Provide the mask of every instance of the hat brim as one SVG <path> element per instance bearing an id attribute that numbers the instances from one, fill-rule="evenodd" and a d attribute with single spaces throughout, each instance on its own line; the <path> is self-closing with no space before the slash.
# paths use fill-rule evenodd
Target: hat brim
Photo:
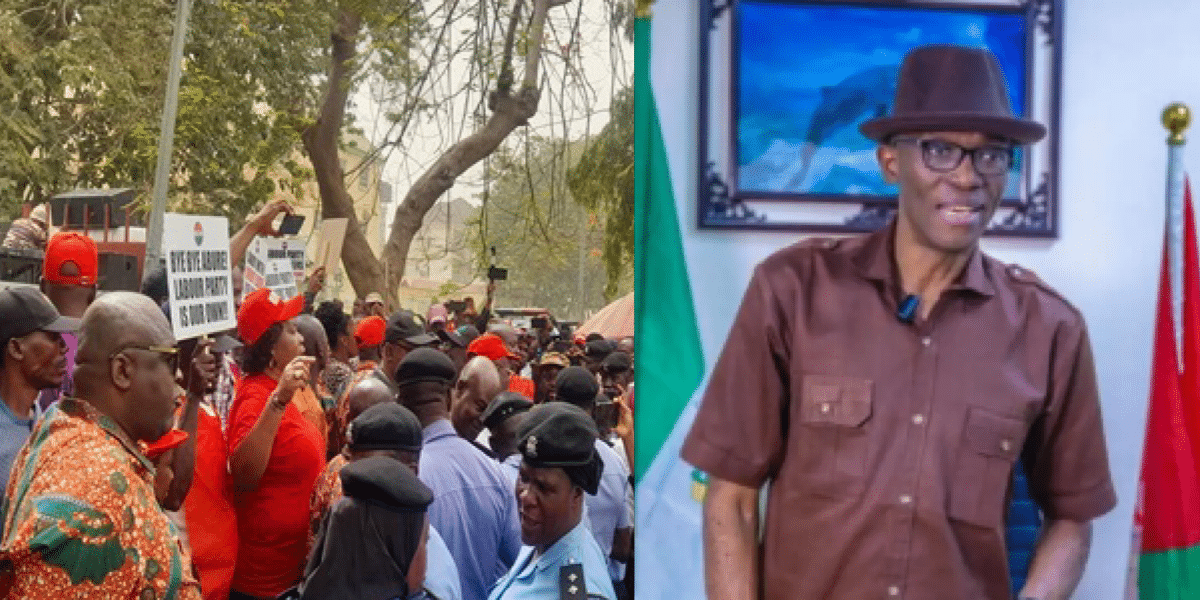
<path id="1" fill-rule="evenodd" d="M 422 346 L 430 344 L 437 341 L 437 337 L 428 333 L 424 333 L 417 335 L 403 338 L 403 341 L 416 346 Z"/>
<path id="2" fill-rule="evenodd" d="M 1007 138 L 1022 144 L 1029 144 L 1040 140 L 1045 137 L 1047 130 L 1045 126 L 1032 120 L 975 113 L 931 113 L 918 115 L 905 115 L 881 117 L 862 123 L 859 128 L 863 135 L 877 142 L 882 142 L 891 136 L 899 133 L 929 131 L 960 131 L 975 132 Z"/>
<path id="3" fill-rule="evenodd" d="M 457 347 L 465 348 L 468 344 L 464 341 L 463 337 L 456 332 L 444 330 L 439 330 L 437 334 L 441 339 L 455 345 Z"/>
<path id="4" fill-rule="evenodd" d="M 280 304 L 279 313 L 276 321 L 287 321 L 299 315 L 303 310 L 305 301 L 303 295 L 296 295 Z"/>
<path id="5" fill-rule="evenodd" d="M 76 332 L 80 329 L 81 320 L 77 318 L 65 316 L 60 316 L 47 325 L 37 328 L 43 331 L 61 333 Z"/>

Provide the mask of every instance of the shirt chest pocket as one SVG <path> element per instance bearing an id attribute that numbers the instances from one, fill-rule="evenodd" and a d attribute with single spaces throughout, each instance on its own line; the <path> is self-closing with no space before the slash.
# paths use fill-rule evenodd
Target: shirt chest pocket
<path id="1" fill-rule="evenodd" d="M 971 407 L 968 413 L 949 497 L 948 513 L 951 518 L 988 528 L 1000 527 L 1003 522 L 1007 494 L 1015 463 L 1020 454 L 1027 428 L 1026 423 L 1021 419 L 1002 415 L 977 407 Z"/>
<path id="2" fill-rule="evenodd" d="M 802 377 L 799 401 L 792 406 L 794 428 L 790 436 L 789 450 L 791 454 L 784 464 L 797 466 L 795 473 L 801 493 L 836 498 L 860 495 L 863 491 L 868 471 L 869 445 L 868 428 L 872 410 L 872 380 L 840 376 L 807 374 Z"/>

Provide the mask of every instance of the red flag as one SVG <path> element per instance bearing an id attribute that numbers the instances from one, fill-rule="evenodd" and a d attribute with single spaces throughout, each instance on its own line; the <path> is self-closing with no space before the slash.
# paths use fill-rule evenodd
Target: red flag
<path id="1" fill-rule="evenodd" d="M 1181 372 L 1173 315 L 1169 252 L 1165 238 L 1154 341 L 1151 383 L 1138 506 L 1136 518 L 1141 527 L 1141 555 L 1139 563 L 1139 590 L 1141 599 L 1180 598 L 1180 594 L 1200 592 L 1200 507 L 1200 474 L 1197 470 L 1200 453 L 1200 354 L 1200 276 L 1194 216 L 1189 185 L 1185 180 L 1184 205 L 1184 250 L 1182 354 L 1183 368 Z"/>

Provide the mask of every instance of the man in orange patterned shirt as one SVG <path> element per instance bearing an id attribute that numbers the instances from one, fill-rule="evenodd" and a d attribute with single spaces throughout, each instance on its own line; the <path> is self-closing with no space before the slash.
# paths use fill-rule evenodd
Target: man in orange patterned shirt
<path id="1" fill-rule="evenodd" d="M 74 375 L 76 397 L 65 397 L 41 419 L 17 459 L 4 501 L 3 542 L 0 546 L 1 581 L 0 598 L 63 598 L 200 600 L 201 594 L 189 559 L 182 549 L 176 531 L 156 501 L 153 485 L 156 470 L 137 445 L 161 438 L 172 426 L 175 406 L 174 381 L 176 354 L 170 325 L 154 302 L 141 294 L 113 292 L 96 300 L 84 313 Z"/>

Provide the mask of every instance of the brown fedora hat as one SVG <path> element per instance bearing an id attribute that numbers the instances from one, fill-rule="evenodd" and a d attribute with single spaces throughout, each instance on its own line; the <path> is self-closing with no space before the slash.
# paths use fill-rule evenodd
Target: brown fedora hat
<path id="1" fill-rule="evenodd" d="M 1046 135 L 1046 126 L 1034 121 L 1015 117 L 1012 112 L 1004 77 L 996 57 L 986 49 L 949 45 L 928 45 L 913 49 L 905 57 L 901 67 L 891 114 L 862 123 L 859 130 L 867 137 L 880 143 L 896 133 L 924 131 L 969 131 L 1000 136 L 1021 143 L 1033 143 Z"/>

